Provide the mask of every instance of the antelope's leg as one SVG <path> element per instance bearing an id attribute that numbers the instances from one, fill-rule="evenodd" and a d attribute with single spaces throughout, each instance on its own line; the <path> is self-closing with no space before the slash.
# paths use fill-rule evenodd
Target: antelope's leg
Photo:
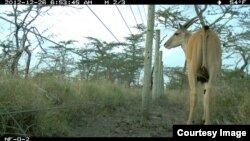
<path id="1" fill-rule="evenodd" d="M 194 114 L 197 103 L 197 83 L 196 78 L 193 72 L 192 74 L 191 71 L 188 76 L 189 76 L 189 84 L 190 88 L 189 101 L 190 99 L 189 103 L 190 101 L 189 114 L 187 124 L 193 124 L 194 120 Z"/>
<path id="2" fill-rule="evenodd" d="M 206 85 L 205 83 L 206 92 L 204 96 L 204 113 L 203 118 L 205 121 L 204 125 L 205 124 L 206 125 L 211 123 L 210 120 L 210 109 L 211 101 L 210 103 L 211 97 L 211 95 L 213 91 L 213 89 L 211 85 L 211 83 L 207 83 Z"/>
<path id="3" fill-rule="evenodd" d="M 206 84 L 205 82 L 205 87 L 206 91 L 204 97 L 204 102 L 203 100 L 204 106 L 204 112 L 203 119 L 205 120 L 204 124 L 207 125 L 207 124 L 211 124 L 211 114 L 210 116 L 211 110 L 211 98 L 214 93 L 214 87 L 216 82 L 216 78 L 218 73 L 219 67 L 221 65 L 215 64 L 215 66 L 213 67 L 208 68 L 210 69 L 209 72 L 210 72 L 209 75 L 210 77 L 208 82 Z M 210 62 L 212 62 L 211 60 Z M 211 64 L 210 66 L 212 66 Z"/>

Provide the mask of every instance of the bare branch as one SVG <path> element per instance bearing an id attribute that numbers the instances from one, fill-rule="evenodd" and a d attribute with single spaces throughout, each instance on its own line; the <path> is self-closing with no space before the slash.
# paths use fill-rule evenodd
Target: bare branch
<path id="1" fill-rule="evenodd" d="M 25 22 L 25 21 L 30 13 L 33 6 L 34 5 L 31 5 L 28 7 L 28 11 L 20 24 L 20 26 L 23 26 Z M 27 26 L 26 25 L 26 27 L 27 27 Z"/>
<path id="2" fill-rule="evenodd" d="M 199 5 L 194 5 L 194 6 L 197 16 L 199 19 L 203 27 L 204 26 L 206 25 L 204 21 L 204 19 L 202 15 L 203 12 L 207 9 L 207 5 L 205 5 L 205 6 L 201 11 L 200 8 L 197 6 Z"/>

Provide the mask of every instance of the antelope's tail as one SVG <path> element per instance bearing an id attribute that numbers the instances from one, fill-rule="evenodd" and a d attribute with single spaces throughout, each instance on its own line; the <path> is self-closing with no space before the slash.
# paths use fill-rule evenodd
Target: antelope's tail
<path id="1" fill-rule="evenodd" d="M 208 35 L 207 31 L 209 30 L 209 26 L 205 26 L 203 27 L 202 36 L 202 65 L 199 70 L 198 72 L 197 79 L 197 80 L 202 82 L 203 83 L 208 82 L 209 78 L 209 74 L 207 68 L 207 43 Z"/>
<path id="2" fill-rule="evenodd" d="M 202 67 L 208 68 L 207 67 L 207 42 L 208 36 L 207 31 L 209 30 L 209 26 L 204 26 L 203 29 L 203 35 L 201 36 L 203 36 L 202 40 L 203 38 L 202 52 L 203 59 L 202 62 Z"/>

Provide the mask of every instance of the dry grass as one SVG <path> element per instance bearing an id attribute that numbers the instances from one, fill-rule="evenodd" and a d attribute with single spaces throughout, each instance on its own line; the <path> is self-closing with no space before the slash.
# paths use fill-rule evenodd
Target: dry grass
<path id="1" fill-rule="evenodd" d="M 212 119 L 211 119 L 213 124 L 249 124 L 250 122 L 249 115 L 250 117 L 250 93 L 249 80 L 245 79 L 246 80 L 230 81 L 220 81 L 216 83 L 219 84 L 215 87 L 214 95 L 212 95 L 212 100 L 211 104 L 212 108 L 211 114 L 212 112 Z M 181 104 L 185 113 L 187 119 L 188 114 L 189 98 L 188 96 L 189 94 L 188 88 L 184 88 L 184 90 L 183 91 L 177 90 L 169 90 L 169 98 L 172 103 Z M 199 86 L 198 93 L 197 92 L 198 99 L 195 120 L 199 124 L 201 121 L 203 113 L 203 86 Z"/>
<path id="2" fill-rule="evenodd" d="M 30 80 L 26 80 L 15 78 L 4 78 L 0 83 L 1 92 L 0 93 L 0 135 L 17 135 L 48 136 L 68 136 L 72 135 L 71 129 L 83 116 L 88 115 L 96 116 L 100 113 L 109 113 L 115 111 L 117 107 L 125 106 L 129 104 L 126 99 L 134 95 L 123 88 L 110 84 L 100 84 L 87 82 L 71 81 L 49 78 L 42 78 Z"/>
<path id="3" fill-rule="evenodd" d="M 249 115 L 250 117 L 250 93 L 249 80 L 245 79 L 245 80 L 232 81 L 221 83 L 220 87 L 217 88 L 217 94 L 213 96 L 214 98 L 213 106 L 214 108 L 214 122 L 217 124 L 249 124 L 250 122 Z"/>

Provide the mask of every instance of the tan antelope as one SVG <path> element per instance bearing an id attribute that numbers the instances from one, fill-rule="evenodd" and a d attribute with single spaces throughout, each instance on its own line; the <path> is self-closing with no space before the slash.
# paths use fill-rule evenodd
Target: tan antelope
<path id="1" fill-rule="evenodd" d="M 214 83 L 221 66 L 221 48 L 220 41 L 216 33 L 210 30 L 208 26 L 203 27 L 196 32 L 192 34 L 187 31 L 187 28 L 192 24 L 198 20 L 197 18 L 193 18 L 187 22 L 183 25 L 179 25 L 179 27 L 177 30 L 164 45 L 168 49 L 176 47 L 181 46 L 185 53 L 187 64 L 188 78 L 190 90 L 190 104 L 189 115 L 188 119 L 187 124 L 192 124 L 194 117 L 194 113 L 197 101 L 197 81 L 200 81 L 205 84 L 204 95 L 203 104 L 204 102 L 204 112 L 203 116 L 204 124 L 210 124 L 210 98 L 213 91 Z"/>

